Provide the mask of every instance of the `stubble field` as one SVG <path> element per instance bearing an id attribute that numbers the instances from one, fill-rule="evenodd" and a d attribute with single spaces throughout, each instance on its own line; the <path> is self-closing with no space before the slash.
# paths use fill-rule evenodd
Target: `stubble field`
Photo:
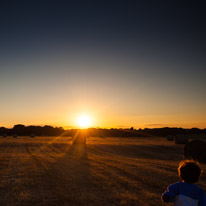
<path id="1" fill-rule="evenodd" d="M 9 137 L 6 138 L 0 137 L 0 205 L 71 205 L 80 206 L 84 205 L 105 206 L 119 205 L 156 206 L 167 205 L 162 203 L 160 197 L 162 192 L 166 189 L 168 185 L 179 180 L 177 176 L 177 171 L 178 163 L 183 159 L 182 150 L 184 145 L 177 145 L 162 138 L 155 137 L 145 138 L 97 138 L 91 137 L 87 139 L 87 144 L 85 148 L 72 145 L 71 137 L 38 137 L 34 138 L 26 137 L 19 137 L 16 139 Z M 206 175 L 204 173 L 200 180 L 199 185 L 206 190 Z M 205 171 L 206 165 L 201 165 Z"/>

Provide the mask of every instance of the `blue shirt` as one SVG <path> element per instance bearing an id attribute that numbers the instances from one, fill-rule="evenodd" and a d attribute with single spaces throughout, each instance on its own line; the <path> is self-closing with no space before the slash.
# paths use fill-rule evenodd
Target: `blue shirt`
<path id="1" fill-rule="evenodd" d="M 176 182 L 178 183 L 171 184 L 167 189 L 162 195 L 162 197 L 163 201 L 168 202 L 174 202 L 174 205 L 177 206 L 206 206 L 206 197 L 203 189 L 198 186 L 195 184 L 191 184 L 183 182 Z"/>

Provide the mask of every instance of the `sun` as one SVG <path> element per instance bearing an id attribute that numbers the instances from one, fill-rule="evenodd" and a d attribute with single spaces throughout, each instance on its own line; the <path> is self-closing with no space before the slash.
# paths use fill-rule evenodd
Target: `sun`
<path id="1" fill-rule="evenodd" d="M 79 127 L 84 128 L 89 128 L 87 127 L 91 126 L 91 117 L 87 115 L 82 115 L 77 118 L 77 123 Z"/>

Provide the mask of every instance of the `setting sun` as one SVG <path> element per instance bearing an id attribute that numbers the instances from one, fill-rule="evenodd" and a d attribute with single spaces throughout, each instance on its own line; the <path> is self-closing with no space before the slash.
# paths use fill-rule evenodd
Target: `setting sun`
<path id="1" fill-rule="evenodd" d="M 82 128 L 86 128 L 90 126 L 91 124 L 91 117 L 90 117 L 87 115 L 82 115 L 77 118 L 77 122 L 78 126 Z"/>

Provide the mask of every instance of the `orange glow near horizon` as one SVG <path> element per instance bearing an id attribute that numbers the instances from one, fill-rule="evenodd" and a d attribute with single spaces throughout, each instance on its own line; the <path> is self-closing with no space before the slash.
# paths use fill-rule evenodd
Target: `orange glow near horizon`
<path id="1" fill-rule="evenodd" d="M 24 124 L 25 126 L 34 125 L 44 126 L 45 125 L 50 125 L 56 127 L 62 127 L 65 129 L 71 129 L 80 128 L 84 129 L 93 127 L 96 128 L 128 128 L 133 127 L 137 129 L 142 128 L 153 128 L 170 127 L 174 127 L 191 128 L 196 127 L 202 129 L 206 128 L 206 125 L 204 119 L 200 117 L 192 115 L 188 115 L 187 122 L 183 116 L 182 119 L 179 115 L 167 116 L 147 115 L 149 116 L 128 116 L 117 114 L 113 111 L 106 111 L 102 108 L 102 112 L 97 112 L 93 106 L 93 112 L 91 109 L 87 109 L 88 112 L 82 112 L 83 110 L 79 112 L 71 112 L 73 111 L 68 112 L 62 111 L 61 114 L 52 116 L 42 116 L 40 122 L 39 116 L 33 116 L 33 118 L 20 118 L 16 117 L 15 121 L 5 121 L 4 124 L 0 125 L 5 127 L 10 128 L 17 124 Z M 199 121 L 194 122 L 193 119 L 199 119 Z M 51 119 L 48 121 L 47 119 Z"/>

